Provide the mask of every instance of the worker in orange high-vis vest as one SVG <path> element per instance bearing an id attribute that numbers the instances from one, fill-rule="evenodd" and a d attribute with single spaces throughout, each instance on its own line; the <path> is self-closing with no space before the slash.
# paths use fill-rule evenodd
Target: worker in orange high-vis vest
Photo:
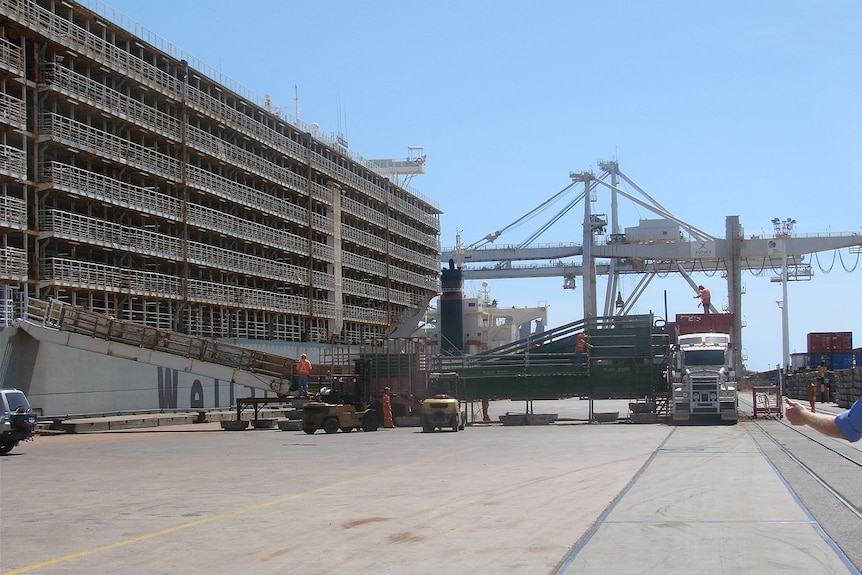
<path id="1" fill-rule="evenodd" d="M 588 340 L 588 336 L 586 332 L 581 332 L 577 334 L 575 351 L 576 353 L 576 366 L 578 371 L 584 371 L 587 367 L 589 356 L 589 349 L 593 347 Z"/>
<path id="2" fill-rule="evenodd" d="M 383 417 L 383 428 L 394 428 L 394 425 L 389 387 L 384 387 L 383 394 L 381 400 L 381 406 Z"/>
<path id="3" fill-rule="evenodd" d="M 701 300 L 700 304 L 703 308 L 703 314 L 710 314 L 711 312 L 710 308 L 711 298 L 710 290 L 702 285 L 698 285 L 698 294 L 693 298 Z"/>
<path id="4" fill-rule="evenodd" d="M 302 354 L 299 362 L 298 362 L 296 370 L 299 377 L 298 380 L 298 390 L 301 397 L 308 395 L 308 389 L 309 377 L 312 367 L 310 362 L 307 358 L 306 354 Z"/>
<path id="5" fill-rule="evenodd" d="M 812 413 L 816 413 L 816 405 L 817 385 L 812 379 L 808 384 L 807 389 L 807 394 L 808 400 L 810 404 L 810 410 Z"/>

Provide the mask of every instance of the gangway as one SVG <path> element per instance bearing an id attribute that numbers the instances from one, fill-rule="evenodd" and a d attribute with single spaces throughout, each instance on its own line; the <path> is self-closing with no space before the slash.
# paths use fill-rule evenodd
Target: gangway
<path id="1" fill-rule="evenodd" d="M 469 401 L 486 398 L 529 399 L 556 399 L 568 397 L 603 398 L 657 398 L 667 393 L 667 360 L 669 353 L 669 342 L 664 323 L 657 322 L 652 314 L 615 317 L 595 317 L 571 323 L 482 354 L 438 358 L 437 369 L 457 372 L 459 376 L 458 398 Z M 591 347 L 585 363 L 580 362 L 576 348 L 577 334 L 582 331 L 587 333 Z"/>
<path id="2" fill-rule="evenodd" d="M 293 359 L 253 350 L 208 339 L 145 326 L 129 321 L 120 320 L 57 300 L 47 301 L 28 297 L 25 315 L 14 321 L 14 325 L 38 340 L 119 358 L 214 378 L 287 396 L 297 361 Z"/>

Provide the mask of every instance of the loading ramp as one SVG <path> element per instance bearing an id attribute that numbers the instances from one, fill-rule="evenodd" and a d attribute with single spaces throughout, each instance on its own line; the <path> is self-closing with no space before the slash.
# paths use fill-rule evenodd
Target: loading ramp
<path id="1" fill-rule="evenodd" d="M 458 372 L 459 378 L 458 397 L 469 402 L 484 398 L 511 399 L 558 399 L 567 397 L 633 399 L 650 398 L 657 407 L 650 411 L 655 413 L 668 390 L 666 371 L 670 351 L 668 335 L 662 322 L 657 322 L 652 314 L 589 318 L 546 331 L 482 354 L 440 358 L 438 371 Z M 576 339 L 579 332 L 587 332 L 591 346 L 587 359 L 579 358 L 576 352 Z"/>
<path id="2" fill-rule="evenodd" d="M 150 327 L 118 319 L 59 301 L 28 298 L 24 316 L 16 320 L 13 324 L 37 340 L 119 358 L 214 378 L 287 396 L 295 373 L 296 360 L 208 339 Z"/>

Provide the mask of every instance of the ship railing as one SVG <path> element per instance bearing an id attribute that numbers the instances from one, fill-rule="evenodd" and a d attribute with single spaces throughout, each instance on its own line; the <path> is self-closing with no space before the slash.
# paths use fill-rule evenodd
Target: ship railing
<path id="1" fill-rule="evenodd" d="M 177 142 L 181 139 L 181 123 L 171 116 L 138 101 L 60 65 L 50 63 L 44 65 L 44 77 L 49 87 L 63 91 L 77 99 L 94 105 L 113 114 L 122 115 L 144 128 L 162 135 Z"/>
<path id="2" fill-rule="evenodd" d="M 172 219 L 180 219 L 180 202 L 151 188 L 133 186 L 71 166 L 55 162 L 43 164 L 40 176 L 58 186 L 64 186 L 88 197 L 97 196 L 110 199 L 114 203 L 131 207 L 143 212 L 153 213 L 155 211 Z M 232 233 L 241 230 L 247 238 L 264 243 L 285 244 L 279 238 L 285 234 L 280 231 L 249 223 L 237 218 L 232 218 L 220 212 L 191 204 L 190 209 L 190 221 L 205 228 L 211 228 L 214 222 L 224 218 L 232 221 L 227 226 Z M 247 205 L 258 208 L 270 208 L 287 219 L 300 224 L 306 224 L 307 213 L 305 209 L 276 200 L 277 204 L 267 206 L 266 195 L 256 193 L 246 195 L 241 198 Z M 224 197 L 231 197 L 227 188 L 228 182 L 210 174 L 205 183 L 211 188 L 215 185 L 221 185 Z M 321 216 L 315 222 L 318 228 L 327 227 L 331 223 Z M 295 252 L 300 245 L 304 249 L 304 239 L 291 242 Z M 192 175 L 204 176 L 204 172 L 199 173 L 192 170 Z M 98 194 L 92 190 L 101 190 Z"/>
<path id="3" fill-rule="evenodd" d="M 392 218 L 388 218 L 389 225 L 389 229 L 424 246 L 430 247 L 439 252 L 440 247 L 438 235 L 426 234 L 415 228 L 409 226 L 404 222 Z"/>
<path id="4" fill-rule="evenodd" d="M 26 152 L 20 149 L 8 145 L 2 144 L 0 147 L 0 170 L 10 176 L 17 179 L 25 179 L 26 173 Z"/>
<path id="5" fill-rule="evenodd" d="M 381 212 L 363 204 L 344 195 L 341 200 L 342 210 L 382 227 L 386 226 L 386 216 Z"/>
<path id="6" fill-rule="evenodd" d="M 8 70 L 22 75 L 24 68 L 23 50 L 5 38 L 0 38 L 0 65 Z"/>
<path id="7" fill-rule="evenodd" d="M 261 192 L 255 189 L 230 180 L 201 168 L 194 166 L 187 166 L 189 186 L 209 193 L 226 200 L 281 216 L 285 219 L 301 225 L 306 225 L 308 221 L 308 213 L 305 208 L 294 203 Z M 318 214 L 312 214 L 312 224 L 316 229 L 327 231 L 331 229 L 332 224 L 330 219 Z M 305 193 L 307 180 L 297 175 L 291 174 L 292 184 L 291 188 Z M 326 188 L 314 183 L 313 189 L 320 189 L 326 192 Z"/>
<path id="8" fill-rule="evenodd" d="M 25 200 L 11 196 L 0 196 L 0 221 L 7 225 L 12 225 L 17 228 L 22 229 L 26 229 L 27 219 L 27 204 Z M 0 154 L 0 166 L 2 166 L 2 154 Z"/>
<path id="9" fill-rule="evenodd" d="M 24 101 L 5 93 L 0 95 L 0 121 L 13 125 L 19 128 L 24 128 L 26 125 L 26 110 Z"/>
<path id="10" fill-rule="evenodd" d="M 302 255 L 307 252 L 308 240 L 298 235 L 253 222 L 196 204 L 188 204 L 189 221 L 206 229 L 223 233 L 232 237 L 240 237 L 260 244 L 267 245 Z M 319 242 L 314 242 L 312 248 L 315 258 L 331 262 L 333 258 L 333 249 Z"/>
<path id="11" fill-rule="evenodd" d="M 53 233 L 57 235 L 89 243 L 122 248 L 132 252 L 155 254 L 168 259 L 179 260 L 182 256 L 182 248 L 180 240 L 166 235 L 153 233 L 149 231 L 121 225 L 96 218 L 54 209 L 40 210 L 39 218 L 40 230 Z"/>
<path id="12" fill-rule="evenodd" d="M 25 250 L 9 246 L 4 247 L 0 247 L 0 275 L 6 279 L 16 279 L 24 282 L 27 278 L 27 255 Z"/>
<path id="13" fill-rule="evenodd" d="M 355 269 L 362 270 L 363 272 L 380 276 L 385 276 L 387 267 L 385 263 L 379 259 L 368 258 L 358 254 L 350 252 L 342 252 L 343 263 Z"/>
<path id="14" fill-rule="evenodd" d="M 172 275 L 119 268 L 90 262 L 55 257 L 42 260 L 40 268 L 42 277 L 51 285 L 74 285 L 114 292 L 126 292 L 138 295 L 181 300 L 183 291 L 180 277 Z M 227 306 L 270 310 L 300 315 L 308 313 L 308 301 L 305 297 L 287 294 L 281 294 L 248 288 L 198 280 L 189 280 L 187 293 L 189 301 Z M 315 312 L 324 317 L 333 317 L 332 303 L 315 301 Z"/>
<path id="15" fill-rule="evenodd" d="M 179 161 L 154 149 L 141 145 L 54 113 L 45 113 L 40 116 L 38 125 L 40 134 L 50 136 L 56 140 L 76 149 L 85 149 L 95 154 L 151 173 L 160 175 L 175 182 L 180 181 L 180 165 Z"/>
<path id="16" fill-rule="evenodd" d="M 52 161 L 41 164 L 39 178 L 44 181 L 52 183 L 55 187 L 65 189 L 83 197 L 95 198 L 112 204 L 131 208 L 144 213 L 156 214 L 175 221 L 181 221 L 181 201 L 161 192 L 156 188 L 135 186 L 81 168 L 58 162 Z"/>

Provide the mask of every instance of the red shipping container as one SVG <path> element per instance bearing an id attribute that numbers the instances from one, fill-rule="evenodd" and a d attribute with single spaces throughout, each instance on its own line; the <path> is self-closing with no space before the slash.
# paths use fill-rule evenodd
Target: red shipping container
<path id="1" fill-rule="evenodd" d="M 824 354 L 841 353 L 852 353 L 852 332 L 812 332 L 807 334 L 807 339 L 808 353 Z"/>
<path id="2" fill-rule="evenodd" d="M 723 333 L 732 334 L 733 320 L 733 314 L 677 314 L 675 322 L 680 335 L 684 335 L 694 333 Z"/>
<path id="3" fill-rule="evenodd" d="M 809 354 L 825 354 L 829 353 L 829 346 L 830 348 L 828 333 L 818 332 L 812 332 L 807 334 L 807 350 Z"/>
<path id="4" fill-rule="evenodd" d="M 833 347 L 833 353 L 839 353 L 843 354 L 848 353 L 852 353 L 853 346 L 852 337 L 852 332 L 836 332 Z"/>

